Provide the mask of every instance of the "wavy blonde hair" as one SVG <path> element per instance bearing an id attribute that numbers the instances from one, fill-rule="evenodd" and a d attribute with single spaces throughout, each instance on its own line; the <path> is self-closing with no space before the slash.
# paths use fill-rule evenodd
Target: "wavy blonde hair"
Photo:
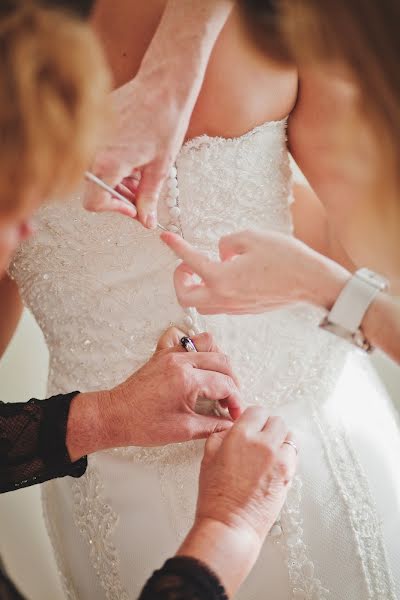
<path id="1" fill-rule="evenodd" d="M 99 124 L 106 105 L 106 92 L 109 87 L 109 78 L 100 48 L 89 28 L 71 16 L 42 6 L 32 0 L 2 0 L 0 8 L 0 210 L 3 215 L 18 212 L 24 208 L 32 190 L 43 198 L 53 193 L 63 194 L 71 191 L 81 176 L 94 151 L 99 136 Z"/>

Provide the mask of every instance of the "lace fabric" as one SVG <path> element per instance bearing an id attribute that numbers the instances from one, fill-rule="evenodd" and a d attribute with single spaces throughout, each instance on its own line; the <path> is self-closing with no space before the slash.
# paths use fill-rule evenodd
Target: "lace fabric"
<path id="1" fill-rule="evenodd" d="M 186 331 L 210 330 L 221 349 L 229 355 L 240 379 L 245 403 L 263 405 L 282 415 L 299 435 L 302 456 L 298 484 L 290 495 L 282 517 L 283 532 L 279 539 L 268 539 L 255 569 L 237 597 L 257 600 L 265 597 L 267 588 L 274 600 L 358 600 L 362 597 L 381 600 L 379 582 L 386 581 L 391 599 L 400 576 L 394 553 L 387 555 L 384 550 L 389 527 L 379 528 L 379 519 L 387 523 L 383 498 L 394 498 L 391 478 L 382 476 L 378 493 L 350 482 L 376 477 L 368 459 L 361 460 L 362 448 L 353 435 L 349 459 L 339 479 L 330 456 L 337 456 L 336 436 L 342 433 L 342 425 L 332 429 L 330 422 L 342 409 L 337 384 L 347 359 L 345 344 L 317 327 L 323 311 L 307 306 L 297 306 L 261 315 L 233 317 L 224 315 L 202 317 L 177 305 L 172 279 L 176 259 L 155 234 L 118 215 L 85 213 L 78 197 L 70 203 L 48 205 L 39 213 L 37 237 L 23 244 L 10 270 L 44 333 L 50 352 L 49 393 L 62 393 L 77 386 L 85 392 L 116 385 L 149 358 L 161 333 L 172 324 Z M 193 442 L 149 449 L 129 448 L 98 453 L 90 458 L 88 473 L 80 479 L 47 483 L 45 493 L 51 535 L 69 597 L 111 599 L 115 589 L 120 597 L 137 597 L 146 578 L 173 553 L 191 525 L 194 514 L 203 442 Z M 220 236 L 248 227 L 291 234 L 291 171 L 286 145 L 286 122 L 265 123 L 243 137 L 230 140 L 202 136 L 184 145 L 164 192 L 159 215 L 160 222 L 209 254 L 216 255 Z M 349 526 L 352 507 L 342 500 L 350 494 L 356 504 L 368 501 L 368 514 L 377 525 L 373 532 L 379 539 L 371 562 L 365 536 L 362 543 L 368 554 L 360 554 L 354 531 L 363 532 L 360 512 L 353 513 L 354 527 Z M 382 392 L 367 389 L 362 423 L 373 422 L 380 399 L 385 420 L 382 431 L 388 432 L 391 417 Z M 352 405 L 354 391 L 370 377 L 351 367 L 345 390 L 347 404 Z M 385 459 L 396 455 L 399 436 L 393 432 L 388 449 L 374 442 L 373 453 L 379 446 Z M 321 427 L 316 426 L 314 415 L 317 406 Z M 345 595 L 340 581 L 347 581 Z M 395 583 L 390 576 L 391 566 L 395 573 Z"/>
<path id="2" fill-rule="evenodd" d="M 33 399 L 25 403 L 13 403 L 7 404 L 0 402 L 0 492 L 5 492 L 40 483 L 52 478 L 65 476 L 80 477 L 86 471 L 86 458 L 71 464 L 66 445 L 66 428 L 70 403 L 78 392 L 55 397 L 42 401 Z"/>
<path id="3" fill-rule="evenodd" d="M 205 565 L 196 560 L 186 557 L 177 557 L 166 562 L 162 569 L 156 571 L 146 584 L 144 589 L 140 596 L 139 600 L 227 600 L 229 599 L 221 583 L 214 573 Z"/>

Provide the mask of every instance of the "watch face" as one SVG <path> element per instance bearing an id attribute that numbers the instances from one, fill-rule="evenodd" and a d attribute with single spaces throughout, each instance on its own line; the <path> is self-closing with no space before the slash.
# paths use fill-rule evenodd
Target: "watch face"
<path id="1" fill-rule="evenodd" d="M 356 272 L 356 276 L 373 286 L 377 288 L 381 291 L 387 290 L 389 286 L 388 280 L 384 277 L 366 268 L 362 268 Z"/>

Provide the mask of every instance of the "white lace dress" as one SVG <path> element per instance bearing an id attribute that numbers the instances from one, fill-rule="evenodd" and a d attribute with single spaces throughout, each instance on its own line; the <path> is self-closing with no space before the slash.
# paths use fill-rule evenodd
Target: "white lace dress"
<path id="1" fill-rule="evenodd" d="M 298 433 L 301 449 L 301 465 L 282 515 L 282 533 L 268 537 L 256 566 L 238 596 L 247 600 L 394 600 L 400 597 L 400 439 L 392 408 L 366 359 L 351 351 L 344 342 L 317 328 L 322 312 L 311 307 L 299 306 L 263 315 L 199 317 L 194 311 L 183 311 L 176 302 L 172 281 L 176 259 L 154 233 L 125 218 L 108 214 L 94 215 L 83 211 L 78 197 L 72 202 L 45 207 L 39 214 L 37 235 L 20 249 L 10 270 L 44 333 L 50 352 L 49 393 L 101 389 L 118 383 L 149 359 L 159 336 L 171 323 L 191 331 L 207 330 L 214 333 L 220 346 L 230 355 L 241 380 L 246 402 L 267 405 L 273 413 L 281 413 Z M 194 442 L 155 449 L 132 448 L 98 453 L 90 457 L 87 475 L 77 480 L 67 478 L 44 485 L 45 514 L 67 597 L 74 600 L 124 600 L 136 598 L 148 575 L 173 553 L 192 523 L 203 442 Z M 196 246 L 215 253 L 220 236 L 246 227 L 292 233 L 290 210 L 291 175 L 285 140 L 285 121 L 265 124 L 239 139 L 227 140 L 203 136 L 184 145 L 165 191 L 159 221 L 179 231 Z"/>

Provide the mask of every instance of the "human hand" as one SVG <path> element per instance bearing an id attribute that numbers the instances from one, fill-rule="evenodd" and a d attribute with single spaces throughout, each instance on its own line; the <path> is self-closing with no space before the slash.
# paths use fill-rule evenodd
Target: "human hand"
<path id="1" fill-rule="evenodd" d="M 288 486 L 294 475 L 297 462 L 297 455 L 295 448 L 285 442 L 294 439 L 281 417 L 268 417 L 268 410 L 260 407 L 251 407 L 246 410 L 230 431 L 213 434 L 207 441 L 200 476 L 199 493 L 196 520 L 209 519 L 222 523 L 236 530 L 250 532 L 262 543 L 279 514 L 287 494 Z"/>
<path id="2" fill-rule="evenodd" d="M 179 344 L 180 338 L 186 334 L 173 327 L 162 336 L 153 356 L 146 364 L 123 383 L 109 392 L 103 392 L 99 399 L 103 430 L 101 436 L 103 448 L 132 445 L 139 446 L 155 446 L 208 437 L 211 433 L 228 430 L 233 422 L 220 417 L 200 415 L 195 412 L 196 403 L 199 398 L 205 398 L 212 401 L 220 401 L 228 409 L 232 419 L 237 419 L 241 413 L 239 389 L 228 358 L 218 350 L 210 334 L 205 333 L 192 338 L 199 352 L 187 353 Z"/>
<path id="3" fill-rule="evenodd" d="M 184 262 L 176 268 L 174 280 L 177 297 L 182 306 L 194 306 L 203 314 L 227 313 L 235 314 L 258 313 L 277 308 L 293 302 L 308 302 L 330 309 L 351 274 L 338 264 L 313 250 L 298 240 L 290 236 L 274 232 L 260 233 L 253 231 L 245 231 L 221 238 L 219 245 L 221 262 L 212 261 L 181 238 L 171 233 L 162 233 L 161 238 Z M 193 274 L 197 274 L 202 279 L 201 283 L 193 283 Z"/>
<path id="4" fill-rule="evenodd" d="M 97 212 L 114 211 L 139 220 L 144 226 L 151 229 L 156 227 L 158 198 L 163 184 L 168 175 L 182 144 L 191 116 L 192 102 L 179 102 L 178 97 L 174 94 L 175 84 L 154 69 L 149 73 L 141 70 L 136 78 L 111 93 L 113 112 L 115 119 L 107 141 L 99 151 L 90 170 L 96 175 L 127 198 L 131 203 L 131 207 L 89 182 L 86 183 L 84 205 L 86 209 Z"/>
<path id="5" fill-rule="evenodd" d="M 216 433 L 207 440 L 201 469 L 198 502 L 194 525 L 179 550 L 177 554 L 194 558 L 210 566 L 221 580 L 229 596 L 233 596 L 253 568 L 267 534 L 280 513 L 297 464 L 297 450 L 285 441 L 293 442 L 293 437 L 280 417 L 269 417 L 265 408 L 251 407 L 246 411 L 228 432 Z"/>

